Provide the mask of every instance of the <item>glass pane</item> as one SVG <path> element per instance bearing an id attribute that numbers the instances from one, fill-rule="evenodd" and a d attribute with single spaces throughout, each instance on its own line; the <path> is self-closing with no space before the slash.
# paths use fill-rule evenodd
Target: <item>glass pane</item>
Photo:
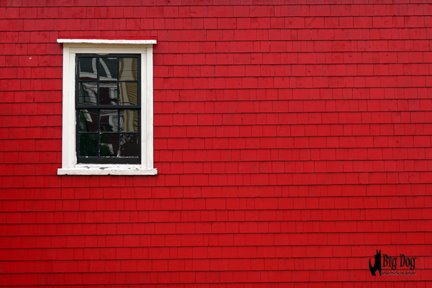
<path id="1" fill-rule="evenodd" d="M 100 81 L 99 86 L 99 104 L 102 105 L 117 105 L 118 103 L 118 98 L 117 83 L 113 82 L 109 82 L 105 83 Z"/>
<path id="2" fill-rule="evenodd" d="M 100 147 L 100 156 L 118 156 L 119 139 L 119 135 L 117 134 L 101 134 Z"/>
<path id="3" fill-rule="evenodd" d="M 98 156 L 98 134 L 78 134 L 79 140 L 79 155 L 82 156 Z"/>
<path id="4" fill-rule="evenodd" d="M 120 137 L 120 156 L 133 156 L 138 157 L 139 155 L 139 141 L 138 134 L 121 134 Z"/>
<path id="5" fill-rule="evenodd" d="M 81 104 L 96 104 L 97 102 L 97 82 L 80 82 L 79 85 L 79 92 L 78 103 Z"/>
<path id="6" fill-rule="evenodd" d="M 97 57 L 80 57 L 79 60 L 79 66 L 78 64 L 79 70 L 79 79 L 82 80 L 96 80 L 97 78 Z"/>
<path id="7" fill-rule="evenodd" d="M 136 82 L 119 82 L 120 94 L 120 105 L 137 105 L 138 103 L 138 86 Z"/>
<path id="8" fill-rule="evenodd" d="M 118 58 L 110 57 L 102 57 L 104 58 L 99 58 L 99 80 L 106 81 L 110 81 L 117 80 L 118 78 Z"/>
<path id="9" fill-rule="evenodd" d="M 133 80 L 131 81 L 137 80 L 137 68 L 138 58 L 121 58 L 120 57 L 119 62 L 120 80 Z"/>
<path id="10" fill-rule="evenodd" d="M 118 130 L 118 116 L 117 111 L 119 110 L 100 110 L 100 131 L 106 131 L 117 132 Z"/>
<path id="11" fill-rule="evenodd" d="M 137 110 L 120 110 L 120 131 L 123 132 L 138 132 L 139 130 L 139 114 Z"/>
<path id="12" fill-rule="evenodd" d="M 98 110 L 92 109 L 83 109 L 78 111 L 79 131 L 84 131 L 97 132 L 99 128 L 99 119 Z"/>

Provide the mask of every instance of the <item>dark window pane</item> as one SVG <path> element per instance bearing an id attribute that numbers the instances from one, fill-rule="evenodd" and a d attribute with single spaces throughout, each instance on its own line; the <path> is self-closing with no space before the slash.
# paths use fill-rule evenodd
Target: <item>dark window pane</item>
<path id="1" fill-rule="evenodd" d="M 120 110 L 120 131 L 123 132 L 138 132 L 139 122 L 139 115 L 138 110 Z"/>
<path id="2" fill-rule="evenodd" d="M 136 82 L 119 82 L 120 94 L 120 105 L 137 105 L 138 103 L 138 86 Z"/>
<path id="3" fill-rule="evenodd" d="M 77 129 L 76 134 L 77 155 L 80 163 L 139 163 L 141 147 L 140 122 L 141 115 L 138 106 L 140 102 L 140 55 L 132 54 L 122 56 L 114 54 L 78 54 L 76 68 L 77 89 L 76 94 L 76 105 L 81 105 L 76 108 Z"/>
<path id="4" fill-rule="evenodd" d="M 98 110 L 94 109 L 81 109 L 83 110 L 79 110 L 78 115 L 79 127 L 79 131 L 84 131 L 97 132 L 99 128 L 99 119 Z"/>
<path id="5" fill-rule="evenodd" d="M 80 82 L 79 84 L 79 88 L 78 103 L 81 104 L 92 104 L 96 105 L 97 101 L 97 82 Z"/>
<path id="6" fill-rule="evenodd" d="M 99 80 L 104 81 L 110 81 L 117 80 L 118 78 L 118 58 L 108 57 L 102 57 L 100 58 L 99 59 Z"/>
<path id="7" fill-rule="evenodd" d="M 126 157 L 127 156 L 131 157 L 132 156 L 138 157 L 140 149 L 139 144 L 139 138 L 138 134 L 120 134 L 120 156 Z"/>
<path id="8" fill-rule="evenodd" d="M 119 140 L 119 135 L 117 134 L 101 134 L 100 143 L 100 156 L 118 156 Z"/>
<path id="9" fill-rule="evenodd" d="M 117 132 L 118 130 L 118 113 L 117 115 L 118 110 L 100 110 L 100 131 L 106 131 Z"/>
<path id="10" fill-rule="evenodd" d="M 99 86 L 99 104 L 102 105 L 117 105 L 118 103 L 118 98 L 117 83 L 115 82 L 109 82 L 105 83 L 100 81 Z"/>
<path id="11" fill-rule="evenodd" d="M 97 78 L 97 57 L 80 57 L 79 60 L 78 68 L 79 78 L 81 80 L 96 80 Z"/>
<path id="12" fill-rule="evenodd" d="M 119 63 L 120 79 L 118 80 L 125 81 L 131 80 L 133 81 L 137 80 L 137 66 L 138 58 L 121 58 L 119 59 Z"/>
<path id="13" fill-rule="evenodd" d="M 79 144 L 79 156 L 98 156 L 98 139 L 99 135 L 97 134 L 78 134 L 79 140 L 78 138 Z"/>

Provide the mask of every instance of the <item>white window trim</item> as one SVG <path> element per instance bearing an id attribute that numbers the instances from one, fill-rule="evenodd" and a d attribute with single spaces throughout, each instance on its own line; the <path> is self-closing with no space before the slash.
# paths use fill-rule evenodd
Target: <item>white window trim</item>
<path id="1" fill-rule="evenodd" d="M 156 44 L 156 40 L 111 40 L 89 39 L 58 39 L 57 42 L 63 44 L 63 86 L 62 119 L 62 167 L 57 170 L 57 175 L 156 175 L 158 170 L 153 167 L 153 48 L 152 44 Z M 107 54 L 111 53 L 132 54 L 141 54 L 141 73 L 142 77 L 141 94 L 141 164 L 77 164 L 76 147 L 75 90 L 75 57 L 77 53 L 88 53 Z"/>

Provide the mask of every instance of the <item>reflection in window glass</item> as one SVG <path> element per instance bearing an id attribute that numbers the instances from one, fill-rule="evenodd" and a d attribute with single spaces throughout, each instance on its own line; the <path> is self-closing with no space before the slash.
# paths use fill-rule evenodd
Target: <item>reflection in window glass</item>
<path id="1" fill-rule="evenodd" d="M 118 58 L 102 57 L 104 58 L 99 58 L 99 80 L 104 81 L 114 81 L 118 79 Z"/>
<path id="2" fill-rule="evenodd" d="M 77 159 L 78 163 L 140 163 L 141 140 L 140 129 L 140 119 L 141 111 L 139 106 L 140 88 L 140 56 L 132 54 L 128 55 L 107 54 L 101 55 L 95 54 L 91 55 L 83 54 L 77 55 L 76 78 L 77 82 L 76 101 L 76 123 Z"/>
<path id="3" fill-rule="evenodd" d="M 136 58 L 120 58 L 119 63 L 120 79 L 118 80 L 123 81 L 133 81 L 137 80 L 137 63 L 138 59 Z"/>
<path id="4" fill-rule="evenodd" d="M 84 57 L 79 59 L 79 79 L 82 80 L 96 80 L 97 78 L 97 58 L 95 57 Z"/>
<path id="5" fill-rule="evenodd" d="M 78 103 L 81 104 L 96 104 L 97 102 L 97 82 L 80 82 L 79 84 L 79 88 Z"/>
<path id="6" fill-rule="evenodd" d="M 120 156 L 138 156 L 139 154 L 140 149 L 139 144 L 138 134 L 120 134 Z"/>
<path id="7" fill-rule="evenodd" d="M 99 128 L 99 117 L 98 110 L 94 109 L 83 109 L 79 111 L 78 117 L 79 121 L 79 131 L 84 131 L 97 132 Z"/>
<path id="8" fill-rule="evenodd" d="M 117 156 L 118 152 L 119 140 L 119 135 L 117 134 L 101 134 L 100 141 L 100 156 Z"/>
<path id="9" fill-rule="evenodd" d="M 99 135 L 97 134 L 79 134 L 79 140 L 78 138 L 79 146 L 79 155 L 82 156 L 97 156 L 98 154 L 98 145 Z"/>
<path id="10" fill-rule="evenodd" d="M 138 86 L 136 82 L 119 82 L 120 94 L 120 104 L 123 105 L 137 105 L 138 103 Z"/>
<path id="11" fill-rule="evenodd" d="M 139 119 L 137 110 L 133 110 L 127 109 L 129 110 L 120 110 L 120 131 L 123 132 L 138 132 Z"/>
<path id="12" fill-rule="evenodd" d="M 118 96 L 117 83 L 115 82 L 110 82 L 104 83 L 106 82 L 100 82 L 99 85 L 99 104 L 102 105 L 117 105 L 118 103 Z"/>
<path id="13" fill-rule="evenodd" d="M 117 132 L 118 130 L 118 119 L 117 110 L 100 110 L 100 131 L 113 132 Z"/>

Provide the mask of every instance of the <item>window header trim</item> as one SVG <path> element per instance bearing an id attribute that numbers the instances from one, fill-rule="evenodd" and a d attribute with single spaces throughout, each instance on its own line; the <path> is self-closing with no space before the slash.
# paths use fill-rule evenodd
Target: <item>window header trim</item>
<path id="1" fill-rule="evenodd" d="M 111 44 L 132 45 L 152 45 L 157 44 L 157 40 L 153 39 L 141 40 L 121 40 L 99 39 L 57 39 L 57 43 L 66 44 Z"/>

